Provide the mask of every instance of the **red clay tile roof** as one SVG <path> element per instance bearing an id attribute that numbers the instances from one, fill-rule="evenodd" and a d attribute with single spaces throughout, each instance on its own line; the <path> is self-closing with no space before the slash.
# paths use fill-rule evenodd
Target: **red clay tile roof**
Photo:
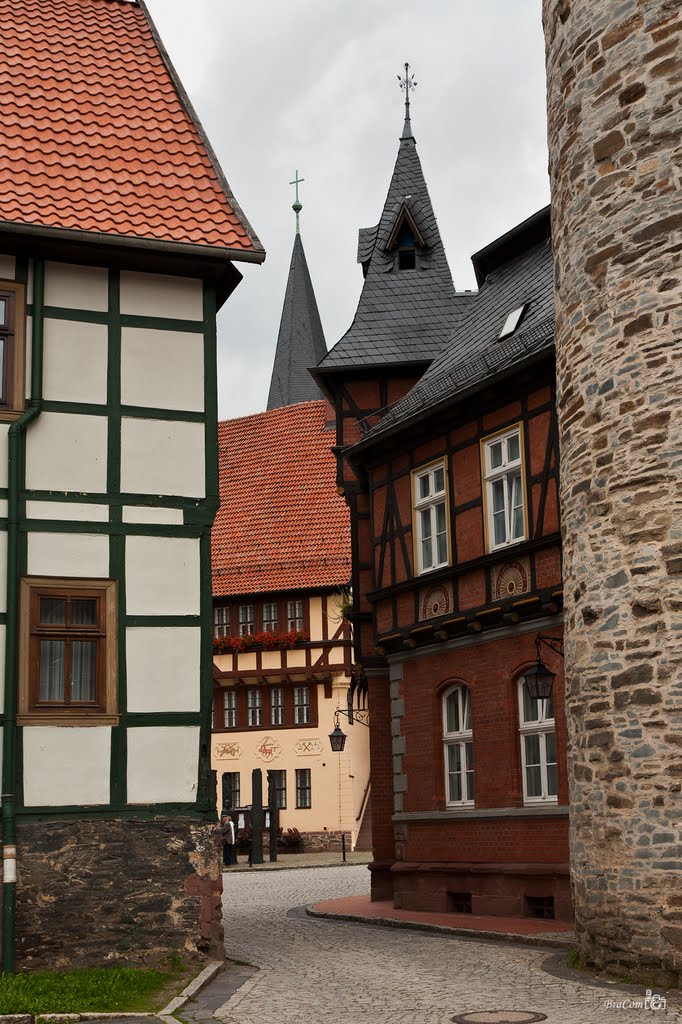
<path id="1" fill-rule="evenodd" d="M 328 405 L 322 400 L 273 409 L 264 413 L 219 423 L 220 508 L 212 532 L 213 596 L 226 596 L 287 590 L 332 587 L 349 584 L 351 567 L 349 508 L 336 491 L 336 463 L 330 447 L 335 443 L 334 430 L 324 430 Z"/>
<path id="2" fill-rule="evenodd" d="M 188 102 L 184 103 L 158 47 L 151 26 L 139 4 L 117 0 L 0 0 L 0 221 L 241 250 L 246 253 L 263 250 L 233 198 L 218 166 L 212 161 Z"/>

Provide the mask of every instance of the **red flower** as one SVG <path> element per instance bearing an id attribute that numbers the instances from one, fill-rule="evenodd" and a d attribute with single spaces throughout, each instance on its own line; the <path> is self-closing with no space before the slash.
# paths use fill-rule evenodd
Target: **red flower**
<path id="1" fill-rule="evenodd" d="M 304 630 L 291 630 L 289 631 L 267 631 L 241 636 L 235 636 L 213 637 L 213 650 L 215 654 L 230 652 L 236 653 L 259 649 L 267 650 L 284 649 L 290 649 L 299 644 L 310 641 L 309 633 Z"/>

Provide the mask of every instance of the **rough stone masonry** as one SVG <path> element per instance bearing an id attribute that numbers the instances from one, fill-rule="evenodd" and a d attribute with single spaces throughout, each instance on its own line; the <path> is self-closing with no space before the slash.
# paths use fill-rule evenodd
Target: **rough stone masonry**
<path id="1" fill-rule="evenodd" d="M 580 948 L 587 959 L 600 965 L 629 965 L 679 978 L 682 971 L 682 387 L 682 52 L 682 4 L 675 0 L 543 0 L 547 58 L 549 140 L 557 305 L 557 346 L 566 599 L 566 661 L 573 889 Z"/>

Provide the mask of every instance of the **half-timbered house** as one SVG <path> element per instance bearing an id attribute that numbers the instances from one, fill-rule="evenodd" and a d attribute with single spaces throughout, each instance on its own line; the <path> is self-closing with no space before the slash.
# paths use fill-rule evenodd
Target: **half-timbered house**
<path id="1" fill-rule="evenodd" d="M 218 846 L 209 772 L 210 716 L 212 690 L 210 530 L 218 504 L 216 313 L 241 278 L 233 261 L 261 262 L 265 254 L 234 198 L 142 3 L 116 0 L 1 0 L 3 47 L 0 131 L 0 379 L 2 605 L 0 615 L 4 679 L 2 812 L 4 853 L 3 968 L 159 958 L 174 949 L 222 954 Z"/>
<path id="2" fill-rule="evenodd" d="M 346 619 L 350 590 L 350 528 L 348 508 L 336 492 L 333 415 L 306 368 L 318 361 L 326 346 L 301 238 L 296 232 L 271 380 L 267 412 L 219 423 L 221 504 L 213 531 L 214 656 L 214 710 L 212 758 L 223 806 L 233 810 L 251 805 L 252 769 L 275 772 L 275 800 L 283 833 L 296 829 L 307 849 L 338 848 L 341 832 L 354 845 L 366 819 L 362 842 L 369 827 L 369 757 L 367 729 L 356 729 L 342 754 L 330 752 L 328 737 L 334 726 L 336 708 L 344 708 L 352 669 L 350 627 Z"/>
<path id="3" fill-rule="evenodd" d="M 567 835 L 568 814 L 562 686 L 555 685 L 553 699 L 534 700 L 528 686 L 537 657 L 536 635 L 561 636 L 561 582 L 553 348 L 553 283 L 548 210 L 543 211 L 473 256 L 479 292 L 462 296 L 454 293 L 407 119 L 387 200 L 377 229 L 361 232 L 359 257 L 366 279 L 353 325 L 314 372 L 336 407 L 339 487 L 345 491 L 352 512 L 355 657 L 367 680 L 370 707 L 373 832 L 372 895 L 403 907 L 501 915 L 570 917 Z M 543 644 L 543 657 L 561 680 L 560 657 Z"/>

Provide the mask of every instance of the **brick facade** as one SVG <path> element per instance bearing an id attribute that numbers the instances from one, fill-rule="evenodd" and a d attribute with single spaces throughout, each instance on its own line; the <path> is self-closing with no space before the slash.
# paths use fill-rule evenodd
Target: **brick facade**
<path id="1" fill-rule="evenodd" d="M 682 608 L 682 417 L 682 275 L 680 271 L 682 224 L 680 101 L 682 22 L 679 2 L 543 0 L 547 55 L 549 139 L 556 291 L 556 335 L 566 596 L 566 660 L 571 789 L 571 862 L 580 950 L 585 959 L 600 966 L 660 971 L 675 982 L 682 968 L 682 800 L 682 633 L 679 619 Z"/>

